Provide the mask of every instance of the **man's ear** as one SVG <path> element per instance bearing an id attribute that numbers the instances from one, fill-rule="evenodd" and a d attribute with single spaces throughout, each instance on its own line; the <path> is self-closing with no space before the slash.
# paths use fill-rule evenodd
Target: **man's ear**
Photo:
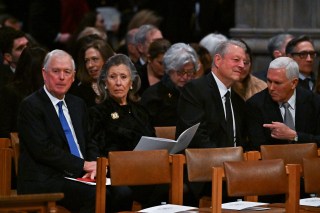
<path id="1" fill-rule="evenodd" d="M 297 87 L 299 80 L 298 78 L 294 78 L 292 81 L 292 89 L 295 89 Z"/>
<path id="2" fill-rule="evenodd" d="M 136 45 L 136 47 L 139 53 L 142 53 L 143 51 L 143 44 L 139 43 Z"/>
<path id="3" fill-rule="evenodd" d="M 8 64 L 9 65 L 12 61 L 12 55 L 9 53 L 4 53 L 3 56 L 4 64 Z"/>
<path id="4" fill-rule="evenodd" d="M 276 58 L 283 56 L 281 52 L 279 50 L 275 50 L 274 52 L 273 50 L 273 57 Z"/>
<path id="5" fill-rule="evenodd" d="M 215 66 L 218 68 L 219 68 L 222 60 L 222 58 L 220 54 L 216 54 L 213 58 Z"/>

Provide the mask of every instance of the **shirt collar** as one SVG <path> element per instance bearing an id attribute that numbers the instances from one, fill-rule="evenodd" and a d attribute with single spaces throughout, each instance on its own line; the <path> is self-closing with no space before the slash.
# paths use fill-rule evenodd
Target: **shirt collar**
<path id="1" fill-rule="evenodd" d="M 217 84 L 221 98 L 223 98 L 225 95 L 228 90 L 231 94 L 231 90 L 230 88 L 228 89 L 219 79 L 213 72 L 211 72 Z"/>
<path id="2" fill-rule="evenodd" d="M 296 101 L 296 90 L 295 88 L 293 95 L 289 98 L 290 99 L 286 102 L 289 103 L 290 107 L 293 109 L 295 109 L 296 103 L 295 105 Z M 281 107 L 283 103 L 279 103 L 279 104 Z"/>
<path id="3" fill-rule="evenodd" d="M 308 78 L 309 79 L 313 82 L 314 77 L 312 72 L 310 76 L 306 76 L 300 73 L 299 74 L 299 78 L 300 80 L 304 80 Z"/>
<path id="4" fill-rule="evenodd" d="M 53 96 L 47 89 L 45 85 L 44 86 L 44 90 L 48 96 L 54 106 L 55 106 L 59 103 L 57 102 L 63 101 L 64 106 L 65 104 L 65 99 L 64 98 L 61 100 Z"/>

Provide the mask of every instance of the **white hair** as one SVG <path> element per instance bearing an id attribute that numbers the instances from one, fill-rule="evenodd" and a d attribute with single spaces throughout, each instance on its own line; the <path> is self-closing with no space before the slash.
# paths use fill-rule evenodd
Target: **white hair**
<path id="1" fill-rule="evenodd" d="M 220 42 L 228 40 L 227 37 L 222 34 L 218 34 L 212 33 L 207 35 L 203 38 L 202 38 L 199 44 L 207 49 L 212 57 L 216 54 L 216 48 L 217 46 Z"/>

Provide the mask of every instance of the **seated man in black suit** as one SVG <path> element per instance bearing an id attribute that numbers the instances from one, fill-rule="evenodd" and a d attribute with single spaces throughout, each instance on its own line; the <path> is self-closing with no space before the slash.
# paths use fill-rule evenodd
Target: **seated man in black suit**
<path id="1" fill-rule="evenodd" d="M 255 95 L 247 101 L 247 110 L 248 132 L 250 140 L 254 149 L 259 149 L 260 145 L 269 144 L 287 144 L 289 143 L 320 142 L 320 121 L 319 117 L 320 109 L 320 97 L 314 94 L 310 91 L 301 87 L 297 87 L 299 79 L 299 66 L 294 60 L 288 57 L 279 57 L 270 63 L 267 76 L 268 82 L 268 88 Z"/>
<path id="2" fill-rule="evenodd" d="M 211 72 L 200 78 L 188 82 L 182 89 L 179 100 L 177 109 L 178 113 L 178 120 L 176 134 L 177 137 L 186 129 L 199 122 L 201 123 L 196 133 L 189 146 L 193 148 L 209 148 L 222 147 L 243 146 L 245 133 L 244 130 L 244 110 L 245 104 L 242 98 L 230 88 L 235 81 L 240 80 L 240 74 L 244 69 L 244 65 L 246 58 L 246 48 L 242 42 L 233 40 L 223 41 L 217 45 L 216 51 Z M 231 111 L 230 126 L 228 126 L 228 113 L 226 109 L 227 99 L 225 95 L 228 93 L 230 97 Z"/>
<path id="3" fill-rule="evenodd" d="M 245 130 L 244 123 L 245 102 L 238 94 L 231 89 L 232 84 L 240 79 L 240 74 L 244 69 L 246 61 L 246 47 L 242 42 L 233 40 L 222 41 L 217 45 L 213 60 L 213 64 L 210 73 L 197 79 L 192 80 L 185 84 L 181 91 L 177 108 L 178 116 L 178 121 L 176 131 L 176 136 L 179 136 L 184 130 L 193 125 L 200 122 L 198 129 L 188 148 L 211 148 L 222 147 L 245 146 Z M 187 183 L 189 187 L 189 193 L 183 196 L 185 205 L 199 205 L 195 202 L 203 195 L 211 195 L 211 183 Z M 224 195 L 224 202 L 228 201 Z"/>
<path id="4" fill-rule="evenodd" d="M 21 152 L 19 162 L 18 184 L 17 189 L 19 194 L 63 192 L 65 196 L 59 204 L 72 211 L 93 213 L 95 208 L 95 187 L 81 183 L 65 179 L 66 176 L 74 178 L 83 177 L 94 178 L 96 174 L 96 159 L 99 155 L 99 151 L 97 145 L 88 138 L 87 129 L 87 112 L 85 103 L 79 98 L 69 94 L 66 94 L 74 80 L 75 72 L 75 65 L 73 60 L 69 54 L 61 50 L 54 50 L 45 57 L 42 73 L 45 84 L 43 88 L 26 98 L 21 104 L 18 120 L 18 129 L 21 146 Z M 124 203 L 118 204 L 120 208 L 125 206 L 128 200 L 130 205 L 130 199 L 126 199 Z M 112 198 L 108 202 L 109 204 L 113 202 Z M 120 201 L 122 197 L 117 194 Z"/>

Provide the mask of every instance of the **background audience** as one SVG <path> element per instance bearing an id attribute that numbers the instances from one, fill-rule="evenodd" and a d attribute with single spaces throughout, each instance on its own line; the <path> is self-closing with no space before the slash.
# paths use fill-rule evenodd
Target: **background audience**
<path id="1" fill-rule="evenodd" d="M 189 45 L 195 50 L 198 56 L 199 60 L 199 68 L 195 75 L 195 78 L 198 78 L 210 72 L 211 71 L 212 59 L 212 58 L 209 52 L 206 48 L 201 45 L 197 43 L 190 43 Z"/>
<path id="2" fill-rule="evenodd" d="M 252 70 L 252 55 L 251 50 L 247 44 L 243 41 L 241 41 L 246 47 L 246 60 L 244 64 L 244 69 L 241 73 L 240 76 L 240 80 L 235 82 L 232 87 L 235 92 L 242 97 L 245 101 L 258 92 L 259 92 L 267 87 L 267 84 L 263 81 L 259 79 L 251 74 Z"/>
<path id="3" fill-rule="evenodd" d="M 83 45 L 80 49 L 78 63 L 78 70 L 77 75 L 79 83 L 73 87 L 71 93 L 82 98 L 86 103 L 88 107 L 92 106 L 96 104 L 98 99 L 97 98 L 101 95 L 97 84 L 97 80 L 100 74 L 103 65 L 108 58 L 114 55 L 114 51 L 112 49 L 104 40 L 100 39 L 95 39 L 88 43 L 83 43 Z"/>
<path id="4" fill-rule="evenodd" d="M 286 55 L 296 61 L 299 66 L 299 81 L 298 85 L 303 87 L 312 91 L 314 91 L 316 87 L 315 83 L 315 74 L 314 69 L 315 69 L 314 65 L 317 54 L 316 50 L 315 50 L 313 42 L 310 37 L 309 37 L 305 35 L 301 35 L 301 36 L 294 38 L 288 42 L 288 43 L 286 47 Z"/>
<path id="5" fill-rule="evenodd" d="M 159 82 L 163 76 L 165 72 L 164 70 L 163 59 L 165 52 L 170 48 L 171 44 L 168 40 L 164 39 L 157 39 L 151 43 L 148 50 L 148 55 L 147 62 L 142 66 L 140 71 L 141 85 L 139 92 L 140 95 L 149 87 Z"/>
<path id="6" fill-rule="evenodd" d="M 186 44 L 182 43 L 176 43 L 171 46 L 163 56 L 163 62 L 166 75 L 161 79 L 161 81 L 148 88 L 143 94 L 141 101 L 142 105 L 147 109 L 150 114 L 152 118 L 152 122 L 153 126 L 175 126 L 177 121 L 177 106 L 181 88 L 190 80 L 194 79 L 195 75 L 199 68 L 199 61 L 196 53 L 193 48 Z"/>
<path id="7" fill-rule="evenodd" d="M 0 95 L 0 137 L 9 137 L 11 132 L 17 132 L 17 125 L 18 109 L 22 100 L 29 95 L 39 89 L 43 86 L 43 80 L 41 72 L 44 58 L 47 53 L 46 49 L 36 46 L 29 46 L 23 50 L 17 65 L 13 78 L 12 82 L 5 85 Z"/>

